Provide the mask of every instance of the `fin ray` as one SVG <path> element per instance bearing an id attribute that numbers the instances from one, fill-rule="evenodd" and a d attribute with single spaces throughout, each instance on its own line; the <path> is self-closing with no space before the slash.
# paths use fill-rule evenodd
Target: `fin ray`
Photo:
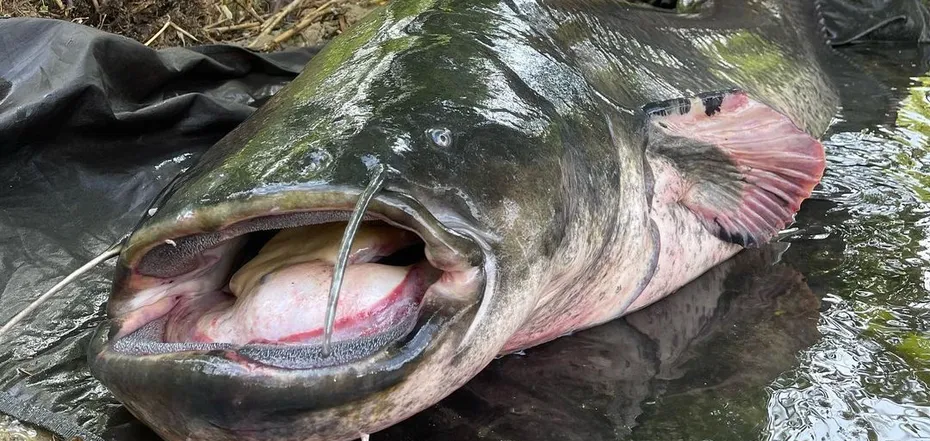
<path id="1" fill-rule="evenodd" d="M 673 198 L 697 215 L 707 229 L 722 239 L 746 246 L 758 245 L 768 241 L 792 221 L 803 200 L 808 198 L 822 176 L 826 164 L 823 146 L 784 115 L 737 90 L 714 94 L 703 94 L 686 104 L 681 98 L 645 107 L 649 116 L 647 132 L 649 151 L 668 160 L 685 182 L 680 187 L 683 194 Z"/>

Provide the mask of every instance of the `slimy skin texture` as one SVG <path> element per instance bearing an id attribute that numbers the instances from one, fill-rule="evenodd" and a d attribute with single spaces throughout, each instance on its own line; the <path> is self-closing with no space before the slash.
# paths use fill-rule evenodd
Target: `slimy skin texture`
<path id="1" fill-rule="evenodd" d="M 388 427 L 439 401 L 471 378 L 495 357 L 596 325 L 657 301 L 748 245 L 765 242 L 793 216 L 822 171 L 823 150 L 817 142 L 836 111 L 836 94 L 820 64 L 831 61 L 810 2 L 790 0 L 716 0 L 694 14 L 674 14 L 607 0 L 395 0 L 332 41 L 294 81 L 209 151 L 152 205 L 159 209 L 140 223 L 121 255 L 108 308 L 112 318 L 89 348 L 92 372 L 138 417 L 167 440 L 348 440 Z M 139 295 L 169 279 L 198 270 L 202 257 L 245 233 L 329 222 L 350 210 L 370 180 L 373 165 L 385 166 L 384 185 L 365 213 L 414 232 L 422 239 L 430 265 L 443 273 L 422 297 L 417 330 L 398 344 L 344 364 L 317 369 L 283 369 L 249 357 L 236 347 L 157 353 L 114 350 L 114 342 L 128 333 L 121 326 L 141 322 Z M 711 136 L 718 121 L 723 129 L 759 134 L 735 145 Z M 800 160 L 786 164 L 765 158 L 781 148 L 800 154 Z M 786 188 L 792 183 L 799 191 L 772 199 L 759 188 Z M 760 194 L 779 205 L 768 213 L 750 204 Z M 324 268 L 302 263 L 306 276 L 325 280 Z M 267 335 L 280 339 L 300 329 L 294 326 Z M 288 293 L 268 292 L 258 296 L 276 302 Z M 379 292 L 397 281 L 385 274 Z M 762 118 L 738 118 L 739 108 Z"/>

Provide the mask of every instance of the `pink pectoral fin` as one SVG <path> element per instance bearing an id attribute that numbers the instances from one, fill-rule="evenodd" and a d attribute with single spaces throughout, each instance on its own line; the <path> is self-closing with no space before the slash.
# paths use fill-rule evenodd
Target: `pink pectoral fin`
<path id="1" fill-rule="evenodd" d="M 803 200 L 808 198 L 825 171 L 825 156 L 823 146 L 815 139 L 799 128 L 787 117 L 741 92 L 726 92 L 689 99 L 671 100 L 648 107 L 648 147 L 651 153 L 666 158 L 678 172 L 684 181 L 678 201 L 699 217 L 705 227 L 722 239 L 746 246 L 765 243 L 793 220 Z"/>

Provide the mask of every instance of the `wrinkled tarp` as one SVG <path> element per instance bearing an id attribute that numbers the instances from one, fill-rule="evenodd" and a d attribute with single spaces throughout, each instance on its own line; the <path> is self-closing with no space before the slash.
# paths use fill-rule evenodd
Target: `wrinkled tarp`
<path id="1" fill-rule="evenodd" d="M 265 55 L 230 46 L 208 46 L 191 49 L 152 50 L 132 40 L 67 22 L 31 19 L 0 19 L 0 323 L 4 323 L 62 277 L 110 246 L 133 227 L 150 201 L 182 168 L 187 167 L 206 149 L 251 114 L 253 110 L 296 76 L 316 50 L 308 49 Z M 69 439 L 74 436 L 115 438 L 107 433 L 131 417 L 87 371 L 85 348 L 91 330 L 103 319 L 103 305 L 109 289 L 112 265 L 103 265 L 54 297 L 0 344 L 0 411 L 47 427 Z"/>
<path id="2" fill-rule="evenodd" d="M 0 325 L 65 275 L 104 250 L 132 228 L 151 199 L 168 181 L 297 74 L 315 50 L 260 55 L 236 47 L 220 46 L 154 51 L 136 42 L 71 23 L 31 19 L 0 19 Z M 102 320 L 112 266 L 103 264 L 63 290 L 0 342 L 0 411 L 47 428 L 67 438 L 78 435 L 90 440 L 137 440 L 156 439 L 146 428 L 134 420 L 87 371 L 84 352 L 92 331 Z M 640 353 L 661 346 L 662 336 L 645 335 L 627 320 L 601 328 L 577 345 L 555 343 L 556 351 L 526 359 L 510 357 L 497 361 L 477 379 L 438 406 L 385 433 L 391 440 L 454 437 L 472 440 L 487 427 L 508 428 L 508 436 L 558 439 L 558 421 L 571 428 L 570 421 L 629 424 L 636 415 L 636 400 L 645 397 L 639 377 L 628 380 L 588 375 L 549 391 L 552 397 L 561 396 L 563 406 L 550 408 L 550 418 L 529 424 L 517 414 L 506 413 L 513 421 L 497 421 L 509 397 L 498 392 L 509 389 L 514 397 L 533 398 L 521 382 L 560 376 L 562 361 L 577 358 L 569 349 L 578 347 L 595 352 L 624 346 L 633 352 L 613 353 L 614 363 L 641 363 L 647 376 L 662 369 L 662 354 Z M 629 401 L 629 406 L 607 406 L 614 414 L 578 413 L 579 394 L 588 390 L 610 403 Z M 780 283 L 787 290 L 775 296 L 805 291 L 799 284 Z M 759 302 L 734 301 L 766 310 L 771 303 L 763 297 Z M 710 314 L 725 324 L 740 318 L 725 314 Z M 519 430 L 548 427 L 549 437 L 538 433 Z M 670 308 L 664 314 L 681 318 L 681 312 Z M 792 276 L 766 269 L 777 279 Z M 834 35 L 860 35 L 861 28 Z M 546 416 L 538 399 L 534 409 Z M 598 382 L 614 384 L 606 390 Z M 601 427 L 605 434 L 617 428 Z M 920 49 L 908 56 L 921 57 Z"/>
<path id="3" fill-rule="evenodd" d="M 816 0 L 830 42 L 835 45 L 842 45 L 859 42 L 898 41 L 907 41 L 930 42 L 930 13 L 927 8 L 928 0 Z"/>

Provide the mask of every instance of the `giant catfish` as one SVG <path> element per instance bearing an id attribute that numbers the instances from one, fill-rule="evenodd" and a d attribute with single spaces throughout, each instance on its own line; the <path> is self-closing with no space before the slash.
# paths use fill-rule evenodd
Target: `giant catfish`
<path id="1" fill-rule="evenodd" d="M 821 177 L 826 163 L 820 137 L 836 112 L 837 94 L 822 68 L 829 56 L 812 2 L 804 0 L 714 0 L 668 9 L 616 0 L 395 0 L 328 44 L 293 82 L 207 152 L 159 196 L 122 248 L 107 310 L 109 319 L 98 331 L 88 351 L 92 371 L 132 413 L 168 440 L 349 440 L 390 426 L 437 402 L 468 381 L 496 357 L 609 321 L 653 303 L 742 249 L 769 241 L 790 222 Z"/>

